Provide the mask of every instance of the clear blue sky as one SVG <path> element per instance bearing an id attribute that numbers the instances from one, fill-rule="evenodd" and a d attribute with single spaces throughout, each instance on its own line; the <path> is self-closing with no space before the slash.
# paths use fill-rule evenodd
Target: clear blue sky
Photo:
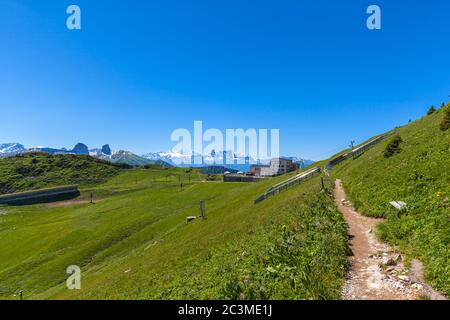
<path id="1" fill-rule="evenodd" d="M 0 142 L 20 142 L 28 146 L 70 147 L 80 141 L 92 148 L 109 142 L 113 149 L 125 149 L 138 153 L 166 150 L 173 146 L 169 136 L 175 128 L 192 128 L 194 120 L 203 120 L 206 128 L 280 128 L 282 154 L 320 159 L 346 146 L 350 140 L 360 141 L 423 115 L 431 104 L 439 105 L 450 96 L 450 4 L 449 0 L 397 1 L 332 1 L 192 0 L 128 1 L 74 0 L 0 0 Z M 71 4 L 80 5 L 82 12 L 82 31 L 69 31 L 66 27 L 66 7 Z M 369 31 L 366 27 L 366 9 L 372 3 L 382 7 L 382 31 Z"/>

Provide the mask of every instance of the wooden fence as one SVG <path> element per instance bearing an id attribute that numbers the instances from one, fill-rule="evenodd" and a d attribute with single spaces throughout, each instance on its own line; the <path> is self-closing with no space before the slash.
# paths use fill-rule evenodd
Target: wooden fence
<path id="1" fill-rule="evenodd" d="M 315 167 L 299 174 L 280 183 L 269 188 L 265 193 L 254 200 L 254 203 L 257 204 L 285 190 L 289 189 L 303 181 L 309 179 L 315 175 L 320 173 L 321 171 L 320 167 Z"/>
<path id="2" fill-rule="evenodd" d="M 368 149 L 374 145 L 379 143 L 385 139 L 386 137 L 387 136 L 383 135 L 368 141 L 368 142 L 356 147 L 351 151 L 335 158 L 328 162 L 326 166 L 325 165 L 326 170 L 331 170 L 333 167 L 347 159 L 351 157 L 355 157 L 360 155 L 366 151 Z"/>

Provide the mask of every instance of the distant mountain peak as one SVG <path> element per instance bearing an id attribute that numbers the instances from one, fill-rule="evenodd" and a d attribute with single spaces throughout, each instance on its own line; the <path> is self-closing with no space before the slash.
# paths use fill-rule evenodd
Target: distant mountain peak
<path id="1" fill-rule="evenodd" d="M 101 152 L 106 155 L 111 155 L 112 153 L 111 149 L 110 148 L 109 144 L 105 144 L 107 145 L 102 146 Z"/>
<path id="2" fill-rule="evenodd" d="M 26 149 L 25 148 L 22 144 L 18 143 L 3 143 L 5 144 L 0 144 L 0 157 L 2 157 L 4 155 L 14 155 L 18 153 L 22 152 Z"/>
<path id="3" fill-rule="evenodd" d="M 81 155 L 89 155 L 89 150 L 88 148 L 85 144 L 81 143 L 77 143 L 73 149 L 70 151 L 73 153 Z"/>

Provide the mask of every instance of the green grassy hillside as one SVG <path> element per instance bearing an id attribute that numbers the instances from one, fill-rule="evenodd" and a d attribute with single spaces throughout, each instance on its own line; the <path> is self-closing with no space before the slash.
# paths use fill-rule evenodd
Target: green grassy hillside
<path id="1" fill-rule="evenodd" d="M 393 137 L 369 150 L 356 160 L 348 160 L 334 168 L 332 172 L 333 176 L 342 178 L 350 198 L 361 213 L 371 216 L 387 218 L 386 222 L 380 226 L 379 231 L 381 238 L 398 247 L 412 257 L 417 257 L 425 263 L 427 279 L 438 289 L 450 295 L 450 130 L 443 131 L 439 128 L 445 113 L 441 110 L 395 130 L 392 134 L 401 136 L 400 149 L 384 154 Z M 399 212 L 390 205 L 389 201 L 405 201 L 408 205 L 408 210 Z M 394 147 L 391 143 L 390 150 Z"/>
<path id="2" fill-rule="evenodd" d="M 22 288 L 25 292 L 25 298 L 114 299 L 161 299 L 199 298 L 218 299 L 241 298 L 300 298 L 339 299 L 345 271 L 346 243 L 346 232 L 343 220 L 333 205 L 329 183 L 327 192 L 318 192 L 319 182 L 316 178 L 255 206 L 253 200 L 271 185 L 286 177 L 280 177 L 259 183 L 225 183 L 206 180 L 204 175 L 179 169 L 152 169 L 128 170 L 115 176 L 106 183 L 82 188 L 82 198 L 93 191 L 96 204 L 74 203 L 64 206 L 60 204 L 0 208 L 0 297 L 10 299 Z M 70 264 L 82 267 L 82 290 L 69 291 L 65 286 L 66 269 Z M 200 200 L 206 201 L 206 220 L 198 219 L 188 224 L 185 217 L 199 214 Z"/>
<path id="3" fill-rule="evenodd" d="M 105 181 L 109 178 L 115 175 L 123 168 L 129 168 L 125 165 L 113 164 L 87 156 L 71 155 L 51 155 L 44 153 L 31 153 L 9 158 L 0 158 L 0 194 L 24 191 L 54 186 L 73 184 L 94 184 Z"/>

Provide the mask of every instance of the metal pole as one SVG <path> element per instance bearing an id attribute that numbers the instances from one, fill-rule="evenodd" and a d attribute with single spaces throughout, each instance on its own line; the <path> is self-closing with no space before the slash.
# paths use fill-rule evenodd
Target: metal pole
<path id="1" fill-rule="evenodd" d="M 23 290 L 20 290 L 19 295 L 20 293 L 20 300 L 23 300 Z"/>
<path id="2" fill-rule="evenodd" d="M 352 140 L 351 142 L 352 154 L 353 159 L 355 159 L 354 149 L 354 145 L 355 141 Z"/>

